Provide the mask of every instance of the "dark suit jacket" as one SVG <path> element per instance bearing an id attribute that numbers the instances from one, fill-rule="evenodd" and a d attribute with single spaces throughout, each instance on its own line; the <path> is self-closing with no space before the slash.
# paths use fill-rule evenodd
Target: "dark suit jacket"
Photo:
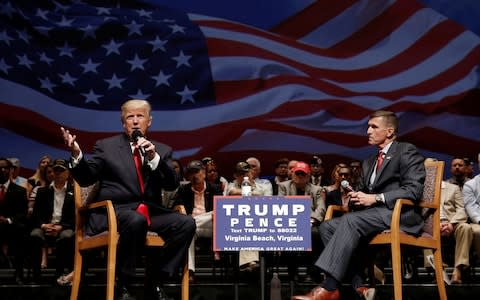
<path id="1" fill-rule="evenodd" d="M 46 186 L 38 189 L 37 195 L 35 199 L 35 203 L 32 216 L 33 221 L 33 225 L 36 229 L 42 225 L 40 224 L 46 224 L 51 223 L 54 205 L 54 188 L 50 186 Z M 75 225 L 75 205 L 73 193 L 73 188 L 72 184 L 68 183 L 65 196 L 60 223 L 63 229 L 74 229 Z"/>
<path id="2" fill-rule="evenodd" d="M 28 209 L 28 202 L 26 189 L 12 182 L 10 182 L 9 186 L 6 192 L 4 200 L 0 204 L 0 216 L 11 219 L 13 223 L 25 223 Z"/>
<path id="3" fill-rule="evenodd" d="M 372 194 L 377 194 L 384 193 L 386 207 L 391 211 L 385 213 L 383 217 L 386 224 L 390 224 L 391 220 L 391 213 L 398 198 L 404 198 L 409 199 L 417 203 L 421 200 L 426 173 L 424 166 L 424 157 L 419 153 L 414 145 L 407 143 L 394 141 L 386 154 L 380 170 L 376 176 L 374 182 L 370 185 L 370 179 L 374 168 L 377 155 L 372 156 L 363 162 L 363 180 L 360 186 L 360 190 Z M 423 220 L 417 207 L 405 209 L 401 215 L 401 229 L 412 234 L 419 234 L 423 226 Z"/>
<path id="4" fill-rule="evenodd" d="M 160 156 L 160 161 L 158 166 L 155 170 L 151 170 L 145 162 L 143 170 L 144 186 L 144 195 L 141 195 L 141 191 L 139 186 L 129 138 L 126 134 L 119 135 L 100 140 L 95 144 L 93 153 L 91 157 L 88 161 L 84 157 L 76 167 L 71 169 L 73 177 L 78 181 L 81 186 L 87 186 L 99 181 L 99 188 L 95 199 L 110 199 L 114 205 L 119 204 L 131 204 L 134 208 L 140 201 L 144 201 L 154 204 L 157 208 L 162 208 L 162 187 L 166 190 L 175 190 L 179 184 L 179 179 L 171 164 L 171 154 L 172 150 L 169 146 L 160 143 L 154 142 L 157 152 Z"/>
<path id="5" fill-rule="evenodd" d="M 174 205 L 184 205 L 187 214 L 191 215 L 194 207 L 194 193 L 192 190 L 192 184 L 188 182 L 188 184 L 180 186 L 174 197 L 175 199 Z M 221 185 L 216 184 L 212 184 L 207 182 L 206 184 L 206 188 L 204 192 L 205 202 L 205 210 L 208 212 L 213 210 L 213 200 L 215 195 L 222 195 Z"/>

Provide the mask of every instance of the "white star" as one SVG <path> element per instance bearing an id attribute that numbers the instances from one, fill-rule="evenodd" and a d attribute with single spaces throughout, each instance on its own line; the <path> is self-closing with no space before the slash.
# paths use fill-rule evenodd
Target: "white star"
<path id="1" fill-rule="evenodd" d="M 155 87 L 160 86 L 158 85 L 165 84 L 166 86 L 170 86 L 170 84 L 168 81 L 168 79 L 173 75 L 167 75 L 162 72 L 164 71 L 160 71 L 158 75 L 156 76 L 154 76 L 150 77 L 156 81 Z"/>
<path id="2" fill-rule="evenodd" d="M 185 27 L 180 26 L 176 24 L 172 25 L 168 25 L 172 30 L 172 34 L 179 32 L 184 33 L 185 33 L 184 31 Z"/>
<path id="3" fill-rule="evenodd" d="M 18 33 L 19 39 L 23 40 L 24 41 L 28 44 L 31 37 L 25 30 L 20 31 L 16 32 Z"/>
<path id="4" fill-rule="evenodd" d="M 141 31 L 140 30 L 143 26 L 143 24 L 138 24 L 134 21 L 133 20 L 130 24 L 126 25 L 124 25 L 128 28 L 129 32 L 128 34 L 129 36 L 134 34 L 137 33 L 138 35 L 142 35 Z"/>
<path id="5" fill-rule="evenodd" d="M 62 82 L 67 84 L 67 83 L 72 85 L 73 87 L 74 85 L 74 81 L 78 80 L 77 79 L 73 77 L 67 72 L 63 75 L 59 74 L 59 75 L 62 79 Z"/>
<path id="6" fill-rule="evenodd" d="M 193 94 L 194 94 L 199 90 L 189 90 L 188 86 L 185 86 L 184 90 L 180 92 L 177 92 L 177 94 L 181 96 L 181 104 L 183 104 L 188 101 L 194 103 L 195 103 L 195 100 L 193 98 Z"/>
<path id="7" fill-rule="evenodd" d="M 11 5 L 10 3 L 7 3 L 3 5 L 1 9 L 0 13 L 7 15 L 8 15 L 11 19 L 14 11 L 15 13 L 15 11 Z"/>
<path id="8" fill-rule="evenodd" d="M 176 67 L 178 68 L 183 65 L 190 66 L 189 62 L 187 61 L 192 57 L 190 56 L 184 55 L 183 50 L 182 50 L 178 56 L 172 58 L 176 61 L 177 61 L 177 65 Z"/>
<path id="9" fill-rule="evenodd" d="M 151 96 L 148 94 L 143 94 L 143 92 L 139 89 L 138 88 L 137 94 L 133 95 L 129 95 L 130 98 L 133 99 L 140 99 L 145 100 L 149 98 Z"/>
<path id="10" fill-rule="evenodd" d="M 105 79 L 105 81 L 109 83 L 109 85 L 108 89 L 113 89 L 111 88 L 117 87 L 121 89 L 122 88 L 121 83 L 125 80 L 126 80 L 125 78 L 121 79 L 116 77 L 116 73 L 115 75 L 114 73 L 111 79 Z"/>
<path id="11" fill-rule="evenodd" d="M 107 50 L 107 52 L 106 56 L 110 55 L 112 53 L 118 53 L 116 54 L 120 55 L 120 53 L 119 49 L 122 44 L 123 43 L 117 43 L 112 39 L 108 45 L 103 46 L 101 46 Z"/>
<path id="12" fill-rule="evenodd" d="M 86 97 L 85 103 L 89 103 L 92 102 L 98 104 L 99 104 L 98 98 L 100 98 L 100 95 L 95 94 L 91 88 L 88 94 L 81 94 Z"/>
<path id="13" fill-rule="evenodd" d="M 160 40 L 158 36 L 156 36 L 156 39 L 154 41 L 148 42 L 149 44 L 153 45 L 152 53 L 159 49 L 163 51 L 164 52 L 166 52 L 165 45 L 168 41 L 169 40 Z"/>
<path id="14" fill-rule="evenodd" d="M 62 16 L 62 20 L 56 24 L 59 25 L 61 27 L 68 27 L 72 26 L 72 22 L 75 20 L 73 19 L 68 20 L 65 16 Z"/>
<path id="15" fill-rule="evenodd" d="M 7 30 L 2 30 L 4 31 L 0 32 L 0 41 L 1 41 L 5 42 L 9 47 L 10 45 L 10 41 L 11 41 L 15 40 L 9 36 L 6 31 Z"/>
<path id="16" fill-rule="evenodd" d="M 59 3 L 55 1 L 53 1 L 56 7 L 55 10 L 55 12 L 61 11 L 60 10 L 65 12 L 68 8 L 68 6 L 64 5 L 62 5 Z"/>
<path id="17" fill-rule="evenodd" d="M 89 24 L 85 27 L 80 29 L 83 31 L 84 31 L 83 39 L 87 39 L 85 38 L 90 37 L 94 39 L 96 38 L 95 33 L 96 28 Z"/>
<path id="18" fill-rule="evenodd" d="M 110 9 L 108 8 L 102 7 L 98 7 L 97 10 L 97 14 L 99 15 L 103 14 L 110 15 Z"/>
<path id="19" fill-rule="evenodd" d="M 138 12 L 139 16 L 142 17 L 151 18 L 151 16 L 152 12 L 149 12 L 143 9 L 140 9 Z"/>
<path id="20" fill-rule="evenodd" d="M 43 10 L 39 8 L 38 10 L 37 8 L 36 16 L 41 18 L 45 20 L 48 20 L 47 13 L 48 15 L 48 11 L 44 10 Z"/>
<path id="21" fill-rule="evenodd" d="M 45 36 L 48 36 L 49 35 L 49 31 L 53 28 L 50 27 L 42 26 L 38 26 L 34 27 L 39 33 Z"/>
<path id="22" fill-rule="evenodd" d="M 55 60 L 50 58 L 45 54 L 47 53 L 44 52 L 40 54 L 40 56 L 39 60 L 44 62 L 48 64 L 49 65 L 51 65 L 51 61 L 52 62 Z"/>
<path id="23" fill-rule="evenodd" d="M 41 83 L 41 88 L 44 88 L 50 91 L 50 93 L 53 93 L 53 88 L 57 85 L 52 84 L 50 80 L 47 78 L 43 79 L 39 79 Z"/>
<path id="24" fill-rule="evenodd" d="M 33 61 L 30 61 L 25 53 L 23 56 L 16 55 L 18 56 L 15 57 L 17 57 L 19 61 L 18 64 L 27 67 L 29 69 L 31 69 L 31 65 L 33 64 Z"/>
<path id="25" fill-rule="evenodd" d="M 134 59 L 130 60 L 127 60 L 128 63 L 131 64 L 131 68 L 130 71 L 132 71 L 138 68 L 139 69 L 144 70 L 143 63 L 144 63 L 148 60 L 146 59 L 143 60 L 138 57 L 136 53 Z"/>
<path id="26" fill-rule="evenodd" d="M 96 69 L 99 64 L 100 66 L 100 63 L 93 63 L 91 59 L 89 58 L 86 64 L 80 64 L 84 69 L 83 73 L 91 72 L 96 73 L 98 73 Z"/>
<path id="27" fill-rule="evenodd" d="M 69 47 L 68 42 L 65 42 L 64 46 L 62 47 L 58 47 L 56 48 L 60 51 L 59 56 L 65 55 L 73 58 L 72 51 L 73 53 L 74 49 L 75 48 Z"/>
<path id="28" fill-rule="evenodd" d="M 5 63 L 4 59 L 2 59 L 4 58 L 0 59 L 0 70 L 4 72 L 6 74 L 8 74 L 8 69 L 12 68 L 11 67 Z"/>

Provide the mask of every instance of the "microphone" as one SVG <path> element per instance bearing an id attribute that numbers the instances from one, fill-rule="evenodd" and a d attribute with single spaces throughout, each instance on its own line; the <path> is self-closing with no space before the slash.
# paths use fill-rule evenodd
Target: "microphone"
<path id="1" fill-rule="evenodd" d="M 143 135 L 140 130 L 136 129 L 135 128 L 132 132 L 131 137 L 134 142 L 137 143 L 138 139 L 142 137 L 143 137 Z M 138 147 L 138 148 L 142 156 L 145 157 L 145 149 L 143 147 L 139 146 Z"/>
<path id="2" fill-rule="evenodd" d="M 354 191 L 353 188 L 352 188 L 347 180 L 342 180 L 341 182 L 341 186 L 346 190 L 349 192 L 353 192 Z"/>

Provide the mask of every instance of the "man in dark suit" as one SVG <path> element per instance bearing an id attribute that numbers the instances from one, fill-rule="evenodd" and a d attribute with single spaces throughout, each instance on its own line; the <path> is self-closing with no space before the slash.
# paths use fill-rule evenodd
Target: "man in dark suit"
<path id="1" fill-rule="evenodd" d="M 421 199 L 425 177 L 424 158 L 412 144 L 396 141 L 398 129 L 398 119 L 394 113 L 386 111 L 378 111 L 371 114 L 368 123 L 368 143 L 377 147 L 379 154 L 371 157 L 363 162 L 363 179 L 359 191 L 349 192 L 354 211 L 322 223 L 320 229 L 325 248 L 316 263 L 317 267 L 324 271 L 326 276 L 321 286 L 315 288 L 306 295 L 292 297 L 292 300 L 336 300 L 340 298 L 338 287 L 343 280 L 350 279 L 352 286 L 362 299 L 373 299 L 375 295 L 374 289 L 363 286 L 361 274 L 364 269 L 362 253 L 364 246 L 372 236 L 390 227 L 392 213 L 396 200 L 400 198 L 406 198 L 418 203 Z M 417 207 L 402 211 L 401 220 L 401 230 L 411 234 L 420 234 L 423 224 L 423 220 Z"/>
<path id="2" fill-rule="evenodd" d="M 69 182 L 70 174 L 67 161 L 63 159 L 56 159 L 53 164 L 54 178 L 51 184 L 38 189 L 32 214 L 33 228 L 30 234 L 33 243 L 32 252 L 32 267 L 34 280 L 37 282 L 40 276 L 40 272 L 42 249 L 48 245 L 54 245 L 56 258 L 56 278 L 62 275 L 66 267 L 71 271 L 73 266 L 74 242 L 75 216 L 75 206 L 73 192 L 73 185 Z"/>
<path id="3" fill-rule="evenodd" d="M 97 141 L 90 159 L 86 160 L 76 140 L 76 136 L 61 127 L 64 140 L 72 153 L 71 171 L 74 178 L 84 187 L 99 181 L 99 188 L 95 199 L 111 199 L 116 211 L 119 232 L 120 236 L 117 259 L 118 281 L 117 283 L 120 299 L 134 299 L 129 290 L 129 286 L 135 273 L 136 259 L 144 247 L 147 230 L 156 232 L 166 240 L 166 244 L 154 258 L 155 265 L 150 268 L 151 273 L 147 274 L 146 294 L 151 294 L 154 299 L 170 299 L 165 293 L 161 284 L 168 276 L 177 272 L 187 253 L 188 247 L 195 232 L 195 223 L 192 217 L 173 212 L 162 205 L 162 189 L 173 190 L 177 188 L 179 179 L 171 164 L 172 149 L 167 145 L 149 140 L 146 132 L 152 123 L 151 106 L 146 100 L 129 100 L 122 105 L 120 116 L 125 133 Z M 102 231 L 105 227 L 106 218 L 90 217 L 89 231 L 93 233 Z M 149 216 L 142 215 L 137 209 L 144 204 L 148 206 Z"/>
<path id="4" fill-rule="evenodd" d="M 25 246 L 27 235 L 26 219 L 28 208 L 28 202 L 26 189 L 9 180 L 12 166 L 11 162 L 5 158 L 0 158 L 0 255 L 3 259 L 8 261 L 7 252 L 14 253 L 15 279 L 18 284 L 23 284 L 23 265 Z"/>

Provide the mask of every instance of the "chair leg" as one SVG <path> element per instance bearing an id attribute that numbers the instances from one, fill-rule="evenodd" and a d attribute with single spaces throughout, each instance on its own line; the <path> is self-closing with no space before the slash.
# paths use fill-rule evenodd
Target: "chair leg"
<path id="1" fill-rule="evenodd" d="M 393 241 L 391 245 L 392 263 L 393 275 L 394 295 L 394 299 L 397 300 L 402 300 L 402 277 L 401 268 L 402 264 L 401 259 L 401 251 L 399 243 L 395 243 Z"/>
<path id="2" fill-rule="evenodd" d="M 443 265 L 441 252 L 440 248 L 436 248 L 438 249 L 434 251 L 433 256 L 434 254 L 435 273 L 436 281 L 438 289 L 439 296 L 441 300 L 447 300 L 447 296 L 443 276 Z"/>
<path id="3" fill-rule="evenodd" d="M 107 281 L 106 300 L 113 300 L 114 298 L 115 282 L 115 277 L 116 257 L 117 243 L 111 243 L 108 247 L 107 252 L 108 250 L 107 265 Z"/>
<path id="4" fill-rule="evenodd" d="M 181 286 L 181 299 L 184 300 L 188 300 L 189 298 L 189 271 L 187 258 L 184 264 L 182 275 Z"/>
<path id="5" fill-rule="evenodd" d="M 82 272 L 83 260 L 82 254 L 80 252 L 76 252 L 75 254 L 74 261 L 74 273 L 71 291 L 70 298 L 70 300 L 77 300 L 78 296 L 81 277 Z"/>

